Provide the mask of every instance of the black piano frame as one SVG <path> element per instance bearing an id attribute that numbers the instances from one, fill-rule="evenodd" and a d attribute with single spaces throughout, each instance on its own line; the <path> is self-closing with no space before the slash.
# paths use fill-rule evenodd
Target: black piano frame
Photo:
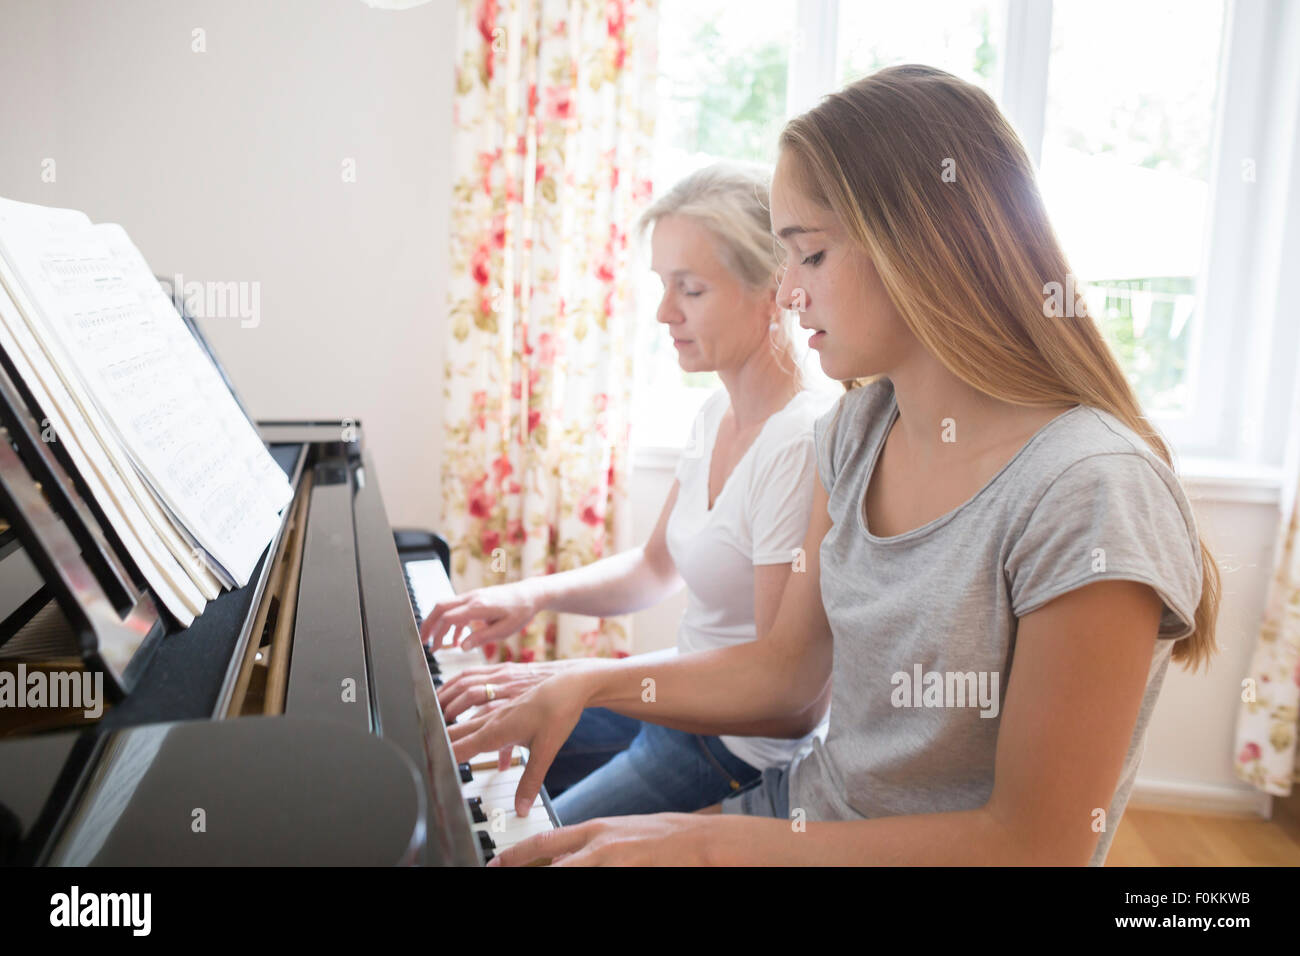
<path id="1" fill-rule="evenodd" d="M 0 422 L 8 431 L 9 443 L 0 442 L 0 509 L 74 631 L 87 667 L 105 673 L 105 685 L 116 704 L 87 733 L 100 733 L 146 724 L 201 719 L 224 719 L 248 641 L 261 638 L 250 632 L 290 510 L 247 585 L 218 596 L 186 630 L 163 612 L 59 443 L 42 441 L 41 411 L 8 357 L 0 349 Z M 295 485 L 309 467 L 317 480 L 311 489 L 304 569 L 317 560 L 323 569 L 337 567 L 339 534 L 321 534 L 313 546 L 310 523 L 328 519 L 334 531 L 351 526 L 355 553 L 344 556 L 357 573 L 349 615 L 359 626 L 361 645 L 349 651 L 364 654 L 364 708 L 341 712 L 328 694 L 288 700 L 285 713 L 291 717 L 352 722 L 395 744 L 411 762 L 426 794 L 425 841 L 416 858 L 422 864 L 477 865 L 483 858 L 473 836 L 445 726 L 425 661 L 393 537 L 370 456 L 361 447 L 359 422 L 263 422 L 260 430 Z M 316 624 L 312 644 L 357 638 L 355 633 L 332 636 L 327 624 L 345 609 L 329 607 L 330 589 L 317 587 L 314 606 L 299 605 L 298 624 L 307 616 Z M 128 639 L 138 643 L 126 667 L 115 667 L 104 648 Z M 83 778 L 91 770 L 65 768 Z"/>

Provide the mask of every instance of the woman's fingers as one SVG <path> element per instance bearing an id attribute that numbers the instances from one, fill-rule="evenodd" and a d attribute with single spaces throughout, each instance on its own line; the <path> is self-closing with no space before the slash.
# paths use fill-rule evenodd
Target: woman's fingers
<path id="1" fill-rule="evenodd" d="M 516 730 L 519 720 L 513 720 L 508 710 L 500 714 L 492 713 L 476 714 L 473 718 L 450 725 L 447 729 L 457 763 L 464 762 L 480 754 L 509 748 L 517 744 L 527 747 L 530 743 L 530 734 Z"/>
<path id="2" fill-rule="evenodd" d="M 490 702 L 488 694 L 488 681 L 476 684 L 466 685 L 459 694 L 444 704 L 443 709 L 444 716 L 447 721 L 457 720 L 459 715 L 472 708 L 481 707 Z M 497 695 L 496 685 L 493 685 L 493 703 Z M 502 694 L 502 699 L 508 699 L 509 695 Z"/>
<path id="3" fill-rule="evenodd" d="M 512 682 L 517 677 L 513 665 L 497 664 L 468 668 L 460 672 L 437 689 L 437 697 L 444 710 L 459 697 L 476 687 L 480 688 L 489 682 L 497 688 Z"/>
<path id="4" fill-rule="evenodd" d="M 468 634 L 461 637 L 459 644 L 462 650 L 471 650 L 481 647 L 486 644 L 508 636 L 515 631 L 499 621 L 493 621 L 484 626 L 471 629 Z"/>
<path id="5" fill-rule="evenodd" d="M 540 861 L 550 863 L 584 848 L 592 836 L 592 828 L 585 824 L 562 827 L 541 833 L 520 842 L 500 852 L 488 863 L 492 866 L 520 866 Z"/>
<path id="6" fill-rule="evenodd" d="M 544 779 L 561 745 L 568 734 L 567 729 L 557 744 L 552 740 L 549 733 L 550 727 L 540 731 L 532 741 L 516 741 L 529 747 L 529 755 L 517 787 L 515 799 L 516 815 L 527 816 L 530 809 L 538 797 L 544 784 Z"/>
<path id="7" fill-rule="evenodd" d="M 460 671 L 451 679 L 444 683 L 439 692 L 444 695 L 457 693 L 462 687 L 486 681 L 500 683 L 517 675 L 515 671 L 516 665 L 503 663 L 469 666 Z"/>
<path id="8" fill-rule="evenodd" d="M 462 626 L 467 625 L 472 618 L 467 605 L 471 599 L 469 594 L 443 602 L 439 602 L 421 625 L 420 634 L 422 642 L 438 647 L 443 646 L 446 633 L 450 629 L 454 638 Z"/>
<path id="9" fill-rule="evenodd" d="M 469 694 L 469 687 L 463 687 L 461 691 L 453 696 L 447 697 L 440 696 L 439 700 L 442 707 L 445 722 L 449 724 L 454 721 L 474 704 L 468 700 Z"/>
<path id="10" fill-rule="evenodd" d="M 471 737 L 482 728 L 489 718 L 488 714 L 482 714 L 464 722 L 458 722 L 447 727 L 449 738 L 453 745 L 453 753 L 457 754 L 457 763 L 462 762 L 482 752 L 484 748 L 473 750 L 467 749 L 474 745 L 474 741 L 466 739 Z M 456 745 L 463 740 L 466 740 L 464 746 L 459 751 Z M 465 756 L 460 756 L 463 750 Z"/>
<path id="11" fill-rule="evenodd" d="M 442 703 L 444 716 L 448 722 L 457 719 L 459 715 L 472 708 L 489 711 L 494 709 L 527 691 L 536 682 L 527 680 L 499 683 L 483 680 L 474 683 L 463 685 L 459 693 Z M 489 698 L 488 689 L 490 683 L 492 687 L 492 693 Z"/>
<path id="12" fill-rule="evenodd" d="M 532 618 L 507 612 L 501 612 L 494 609 L 490 613 L 497 611 L 497 615 L 488 620 L 484 619 L 481 611 L 478 620 L 485 625 L 471 630 L 469 634 L 461 638 L 460 647 L 465 650 L 471 650 L 488 643 L 503 640 L 523 629 Z"/>
<path id="13" fill-rule="evenodd" d="M 469 650 L 488 642 L 509 636 L 522 628 L 528 620 L 518 621 L 507 610 L 474 602 L 467 597 L 459 604 L 452 607 L 437 606 L 421 626 L 421 638 L 424 643 L 439 647 L 445 646 L 446 635 L 450 630 L 453 645 Z M 474 624 L 487 625 L 473 629 L 468 635 L 462 635 L 462 630 Z"/>

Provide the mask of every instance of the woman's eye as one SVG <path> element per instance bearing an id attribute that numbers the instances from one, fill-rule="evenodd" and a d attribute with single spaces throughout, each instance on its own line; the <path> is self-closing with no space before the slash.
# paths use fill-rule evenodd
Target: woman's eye
<path id="1" fill-rule="evenodd" d="M 694 290 L 684 289 L 683 292 L 686 296 L 691 297 L 696 297 L 700 296 L 703 292 L 703 290 Z"/>
<path id="2" fill-rule="evenodd" d="M 821 262 L 824 256 L 824 251 L 808 256 L 801 261 L 801 264 L 816 266 Z"/>

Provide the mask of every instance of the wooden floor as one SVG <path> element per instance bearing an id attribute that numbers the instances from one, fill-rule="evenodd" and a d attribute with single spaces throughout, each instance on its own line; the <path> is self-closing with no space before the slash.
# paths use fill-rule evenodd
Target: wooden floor
<path id="1" fill-rule="evenodd" d="M 1300 866 L 1300 788 L 1296 788 L 1290 797 L 1273 799 L 1273 816 L 1271 820 L 1212 815 L 1195 815 L 1154 810 L 1130 809 L 1125 811 L 1105 862 L 1105 866 Z"/>

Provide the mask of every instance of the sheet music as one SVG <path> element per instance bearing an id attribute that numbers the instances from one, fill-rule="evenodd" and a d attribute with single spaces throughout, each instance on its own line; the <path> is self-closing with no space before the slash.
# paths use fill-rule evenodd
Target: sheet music
<path id="1" fill-rule="evenodd" d="M 9 315 L 8 332 L 16 338 L 17 349 L 8 347 L 17 367 L 22 358 L 34 374 L 20 370 L 50 420 L 55 440 L 62 440 L 73 455 L 84 447 L 94 468 L 89 471 L 81 459 L 73 460 L 146 580 L 180 622 L 192 621 L 207 601 L 219 595 L 222 585 L 165 513 L 155 493 L 144 482 L 69 368 L 54 366 L 46 349 L 38 342 L 32 331 L 37 324 L 26 317 L 36 312 L 4 258 L 0 254 L 0 283 L 10 295 L 7 300 L 15 310 Z M 69 210 L 45 210 L 74 224 L 89 224 L 84 215 Z M 0 216 L 33 207 L 0 200 Z M 96 477 L 108 483 L 109 497 L 102 495 Z M 139 548 L 147 549 L 153 562 L 142 560 Z"/>
<path id="2" fill-rule="evenodd" d="M 32 332 L 84 412 L 97 411 L 107 444 L 118 443 L 174 520 L 176 529 L 199 548 L 218 577 L 243 586 L 278 526 L 280 509 L 293 497 L 291 487 L 121 227 L 92 224 L 81 214 L 0 200 L 0 254 L 9 264 L 15 301 L 25 297 L 31 309 L 20 309 Z"/>
<path id="3" fill-rule="evenodd" d="M 56 440 L 62 442 L 79 474 L 103 509 L 105 516 L 159 600 L 186 628 L 205 605 L 205 598 L 219 594 L 215 579 L 208 575 L 210 594 L 201 593 L 157 531 L 155 524 L 168 522 L 159 510 L 154 521 L 147 519 L 140 502 L 152 500 L 127 462 L 123 473 L 87 423 L 23 322 L 0 277 L 0 347 L 9 355 L 17 371 L 49 419 Z"/>

